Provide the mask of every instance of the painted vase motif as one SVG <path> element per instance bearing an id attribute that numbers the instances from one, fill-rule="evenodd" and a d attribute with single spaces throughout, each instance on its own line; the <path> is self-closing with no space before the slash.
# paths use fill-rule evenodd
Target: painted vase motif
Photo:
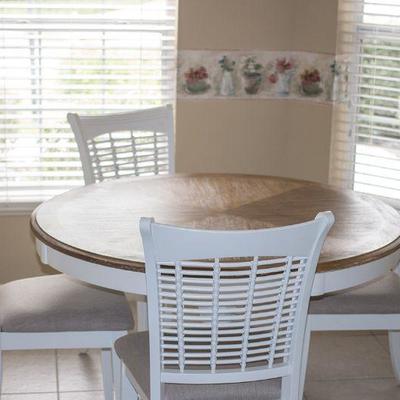
<path id="1" fill-rule="evenodd" d="M 220 87 L 220 95 L 223 96 L 234 96 L 235 94 L 235 88 L 234 83 L 233 76 L 231 71 L 223 71 L 223 74 Z"/>
<path id="2" fill-rule="evenodd" d="M 254 95 L 258 93 L 261 88 L 263 81 L 263 66 L 257 62 L 255 57 L 248 57 L 245 61 L 242 69 L 242 73 L 244 78 L 245 84 L 245 89 L 246 93 L 250 95 Z"/>
<path id="3" fill-rule="evenodd" d="M 319 83 L 311 82 L 303 82 L 302 85 L 302 91 L 304 95 L 309 96 L 317 96 L 322 93 L 323 89 L 320 87 Z"/>
<path id="4" fill-rule="evenodd" d="M 338 79 L 340 75 L 340 68 L 336 61 L 337 60 L 334 60 L 329 67 L 331 73 L 330 73 L 329 77 L 326 78 L 325 83 L 325 97 L 327 101 L 331 101 L 336 102 L 338 99 Z"/>
<path id="5" fill-rule="evenodd" d="M 190 94 L 201 94 L 207 92 L 210 88 L 208 81 L 209 76 L 207 71 L 205 67 L 202 66 L 196 69 L 191 68 L 184 74 L 185 78 L 184 90 Z"/>
<path id="6" fill-rule="evenodd" d="M 245 75 L 245 82 L 246 80 L 245 86 L 245 90 L 247 94 L 249 94 L 253 95 L 258 93 L 261 87 L 262 83 L 262 77 L 261 73 L 253 73 L 255 74 L 251 74 Z"/>
<path id="7" fill-rule="evenodd" d="M 220 84 L 219 94 L 222 96 L 235 96 L 235 87 L 234 83 L 233 72 L 235 68 L 235 61 L 231 60 L 227 56 L 223 56 L 219 61 L 220 68 L 222 69 L 222 78 Z"/>
<path id="8" fill-rule="evenodd" d="M 349 63 L 347 62 L 343 62 L 340 67 L 340 71 L 339 76 L 336 83 L 337 88 L 336 93 L 337 91 L 337 100 L 343 103 L 347 102 L 349 98 Z"/>
<path id="9" fill-rule="evenodd" d="M 275 61 L 273 72 L 268 77 L 269 82 L 275 86 L 275 93 L 279 96 L 287 96 L 290 94 L 292 77 L 293 77 L 294 73 L 295 64 L 293 59 L 288 59 L 285 57 L 279 58 Z"/>
<path id="10" fill-rule="evenodd" d="M 326 79 L 325 84 L 325 98 L 328 102 L 329 101 L 335 102 L 337 99 L 337 88 L 336 77 L 333 76 Z"/>
<path id="11" fill-rule="evenodd" d="M 294 74 L 290 71 L 286 72 L 277 74 L 276 90 L 276 94 L 280 96 L 288 96 L 290 93 L 290 86 L 293 75 Z"/>
<path id="12" fill-rule="evenodd" d="M 306 69 L 301 75 L 301 91 L 303 95 L 310 97 L 317 96 L 324 91 L 320 85 L 321 81 L 320 73 L 318 69 L 314 68 L 310 70 Z"/>

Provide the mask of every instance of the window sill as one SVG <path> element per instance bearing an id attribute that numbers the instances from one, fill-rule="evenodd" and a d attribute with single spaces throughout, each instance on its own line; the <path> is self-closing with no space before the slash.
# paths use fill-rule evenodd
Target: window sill
<path id="1" fill-rule="evenodd" d="M 40 200 L 39 202 L 13 203 L 0 203 L 0 217 L 3 216 L 26 216 L 31 215 L 31 214 L 35 208 L 41 204 Z"/>

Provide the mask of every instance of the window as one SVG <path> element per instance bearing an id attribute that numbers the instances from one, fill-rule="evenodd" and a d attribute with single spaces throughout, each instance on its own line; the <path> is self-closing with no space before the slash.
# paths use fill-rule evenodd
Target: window
<path id="1" fill-rule="evenodd" d="M 350 84 L 348 91 L 350 104 L 338 105 L 335 113 L 334 140 L 332 148 L 331 177 L 332 182 L 353 188 L 354 190 L 394 199 L 400 200 L 400 2 L 395 0 L 341 0 L 339 12 L 341 20 L 339 36 L 339 44 L 343 53 L 338 56 L 349 64 Z"/>
<path id="2" fill-rule="evenodd" d="M 112 112 L 119 112 L 171 103 L 175 95 L 176 9 L 175 0 L 86 0 L 82 2 L 70 2 L 58 0 L 22 0 L 16 1 L 2 0 L 0 7 L 0 208 L 13 207 L 43 200 L 68 189 L 83 184 L 82 174 L 78 151 L 66 118 L 67 112 L 77 112 L 81 114 L 94 114 Z"/>

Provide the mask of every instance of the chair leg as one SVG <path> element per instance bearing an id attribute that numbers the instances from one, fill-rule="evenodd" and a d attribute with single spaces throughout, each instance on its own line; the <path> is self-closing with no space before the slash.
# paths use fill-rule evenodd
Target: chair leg
<path id="1" fill-rule="evenodd" d="M 139 397 L 135 390 L 133 386 L 130 382 L 127 376 L 125 366 L 123 366 L 123 368 L 121 376 L 122 381 L 121 384 L 121 400 L 135 400 L 139 399 Z"/>
<path id="2" fill-rule="evenodd" d="M 281 400 L 303 400 L 304 384 L 307 367 L 308 354 L 308 350 L 310 341 L 310 332 L 309 325 L 307 325 L 304 337 L 303 348 L 301 353 L 300 358 L 297 363 L 295 363 L 293 370 L 292 375 L 282 377 L 282 381 Z"/>
<path id="3" fill-rule="evenodd" d="M 400 331 L 389 331 L 388 333 L 389 343 L 389 347 L 390 351 L 391 359 L 394 375 L 398 383 L 399 382 L 400 384 Z"/>
<path id="4" fill-rule="evenodd" d="M 113 377 L 112 358 L 111 349 L 102 349 L 101 352 L 102 374 L 103 379 L 104 399 L 107 400 L 113 400 Z"/>
<path id="5" fill-rule="evenodd" d="M 147 331 L 148 329 L 148 324 L 147 307 L 147 303 L 148 302 L 144 301 L 137 300 L 136 305 L 136 317 L 137 321 L 136 322 L 136 330 L 139 331 Z"/>
<path id="6" fill-rule="evenodd" d="M 309 322 L 306 324 L 306 328 L 303 342 L 302 355 L 300 367 L 299 382 L 299 399 L 302 399 L 304 395 L 304 390 L 306 375 L 308 358 L 309 352 L 310 341 L 311 333 L 310 324 Z"/>
<path id="7" fill-rule="evenodd" d="M 282 378 L 281 389 L 281 400 L 291 400 L 291 395 L 293 391 L 291 376 L 287 376 Z"/>
<path id="8" fill-rule="evenodd" d="M 3 365 L 2 352 L 0 349 L 0 400 L 2 396 L 1 392 L 2 394 L 2 390 L 3 374 Z"/>
<path id="9" fill-rule="evenodd" d="M 114 347 L 112 350 L 113 376 L 113 384 L 114 390 L 115 400 L 121 400 L 121 394 L 122 372 L 122 362 L 115 351 Z"/>
<path id="10" fill-rule="evenodd" d="M 282 400 L 302 400 L 304 393 L 304 387 L 307 365 L 309 348 L 310 340 L 310 328 L 309 317 L 306 324 L 303 342 L 303 345 L 298 359 L 294 361 L 292 375 L 287 376 L 282 378 L 281 397 Z"/>

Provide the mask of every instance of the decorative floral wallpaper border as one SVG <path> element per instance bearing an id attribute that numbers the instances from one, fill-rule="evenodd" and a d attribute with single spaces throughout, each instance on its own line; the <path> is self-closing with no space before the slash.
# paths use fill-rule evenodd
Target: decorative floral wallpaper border
<path id="1" fill-rule="evenodd" d="M 342 83 L 347 81 L 347 66 L 337 64 L 334 55 L 304 52 L 282 51 L 199 51 L 185 50 L 178 53 L 178 98 L 185 99 L 238 98 L 282 98 L 311 100 L 321 102 L 337 101 L 346 96 L 347 87 Z"/>

